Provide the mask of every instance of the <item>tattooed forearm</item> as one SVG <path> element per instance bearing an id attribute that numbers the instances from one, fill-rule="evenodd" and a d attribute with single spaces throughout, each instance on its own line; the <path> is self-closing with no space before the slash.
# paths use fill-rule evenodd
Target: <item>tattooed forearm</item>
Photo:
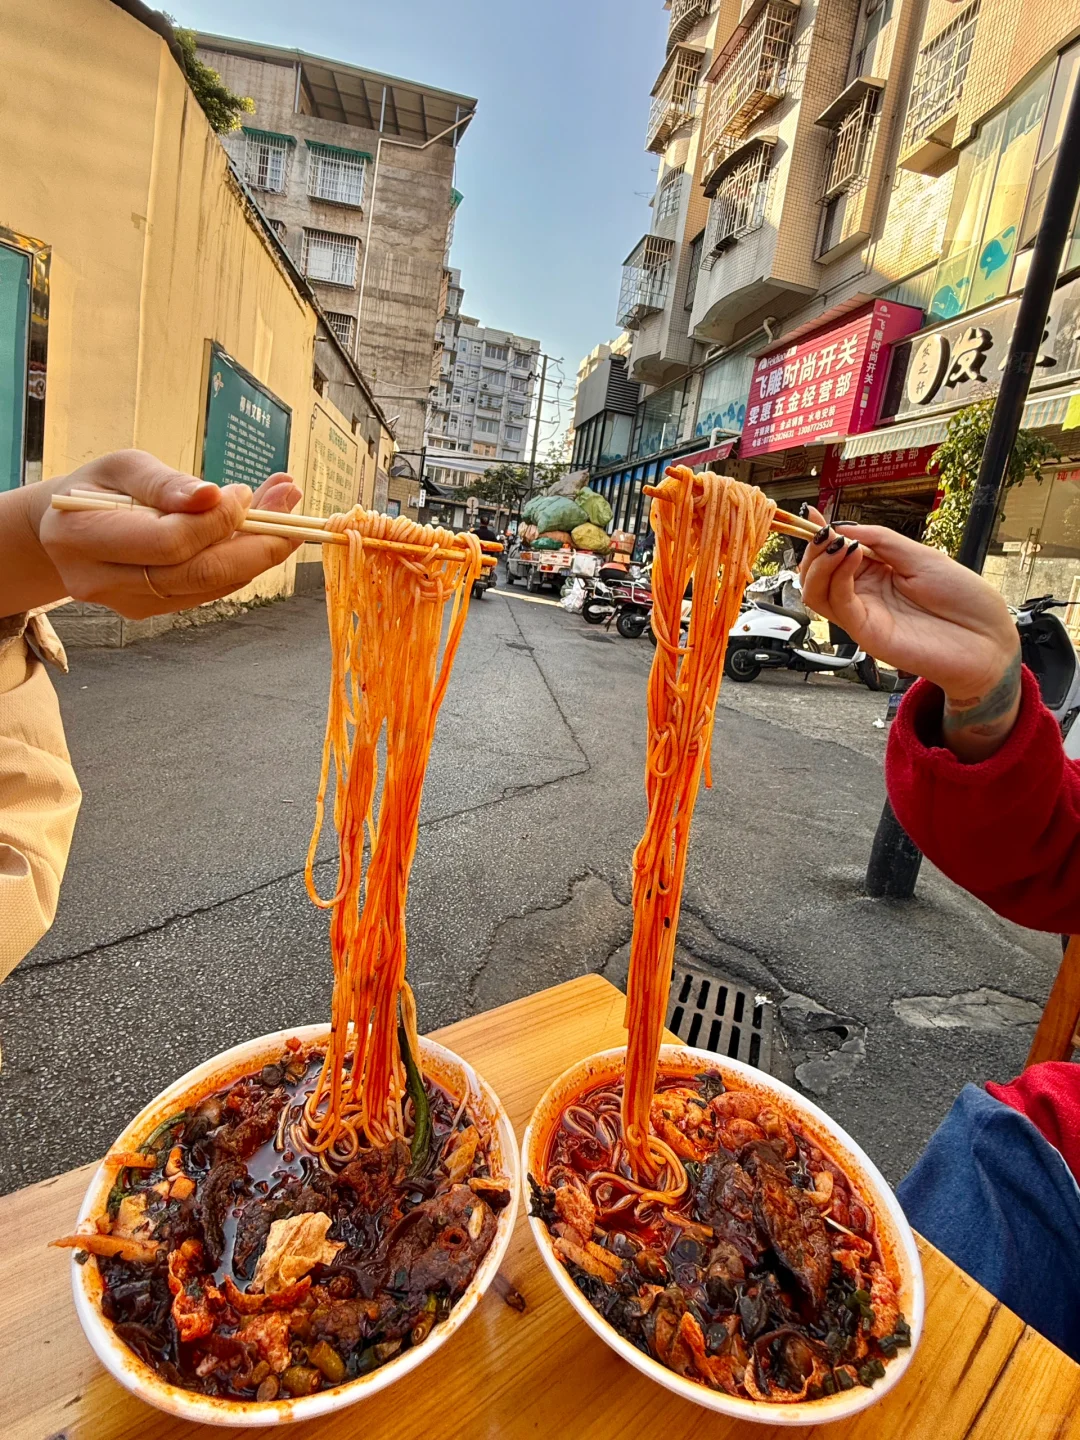
<path id="1" fill-rule="evenodd" d="M 942 725 L 945 742 L 962 760 L 979 760 L 991 754 L 1000 747 L 1016 720 L 1021 689 L 1021 658 L 1018 650 L 998 683 L 985 695 L 961 699 L 946 696 L 943 713 Z"/>

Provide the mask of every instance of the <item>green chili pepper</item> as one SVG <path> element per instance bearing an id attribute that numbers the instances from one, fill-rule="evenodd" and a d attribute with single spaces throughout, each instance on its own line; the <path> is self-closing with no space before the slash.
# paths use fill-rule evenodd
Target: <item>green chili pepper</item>
<path id="1" fill-rule="evenodd" d="M 398 1034 L 399 1046 L 406 1072 L 408 1091 L 413 1101 L 414 1117 L 414 1129 L 411 1147 L 411 1162 L 408 1173 L 409 1177 L 415 1178 L 426 1173 L 431 1166 L 433 1132 L 429 1104 L 421 1072 L 411 1052 L 404 1024 L 399 1021 Z"/>

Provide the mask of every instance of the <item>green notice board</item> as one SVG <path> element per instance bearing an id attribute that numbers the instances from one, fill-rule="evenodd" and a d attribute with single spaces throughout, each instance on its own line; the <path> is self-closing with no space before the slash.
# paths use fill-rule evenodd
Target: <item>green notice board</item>
<path id="1" fill-rule="evenodd" d="M 203 478 L 219 485 L 242 483 L 256 489 L 270 474 L 287 470 L 292 410 L 270 392 L 217 345 L 211 346 L 203 459 Z"/>
<path id="2" fill-rule="evenodd" d="M 23 480 L 23 452 L 27 378 L 30 256 L 25 252 L 0 244 L 0 491 L 19 487 Z"/>

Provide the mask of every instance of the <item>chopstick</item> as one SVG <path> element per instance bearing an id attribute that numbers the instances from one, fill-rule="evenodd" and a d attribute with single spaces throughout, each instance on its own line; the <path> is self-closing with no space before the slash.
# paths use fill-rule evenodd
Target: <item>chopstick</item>
<path id="1" fill-rule="evenodd" d="M 251 510 L 239 528 L 244 532 L 277 536 L 294 541 L 301 535 L 305 543 L 349 544 L 345 533 L 322 529 L 319 518 L 273 511 Z M 142 508 L 153 510 L 130 497 L 118 493 L 114 496 L 96 492 L 75 490 L 69 495 L 52 496 L 52 508 L 67 512 Z M 435 548 L 419 543 L 365 537 L 364 545 L 368 547 L 422 555 L 464 563 L 468 560 L 467 551 L 457 546 Z M 495 565 L 502 546 L 496 542 L 480 542 L 483 550 L 482 564 L 486 569 Z"/>

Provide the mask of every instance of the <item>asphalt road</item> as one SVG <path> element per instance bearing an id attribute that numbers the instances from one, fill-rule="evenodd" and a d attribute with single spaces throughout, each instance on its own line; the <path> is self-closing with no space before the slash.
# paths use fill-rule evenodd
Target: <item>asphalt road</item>
<path id="1" fill-rule="evenodd" d="M 43 1178 L 98 1156 L 138 1108 L 183 1070 L 246 1037 L 328 1016 L 331 982 L 324 914 L 309 904 L 302 878 L 325 716 L 327 648 L 322 602 L 296 598 L 196 632 L 178 632 L 124 651 L 77 651 L 58 689 L 85 798 L 55 928 L 0 989 L 0 1192 Z M 777 1070 L 796 1077 L 866 1146 L 892 1180 L 901 1177 L 964 1083 L 1016 1073 L 1059 958 L 1054 940 L 1000 921 L 926 865 L 914 902 L 870 902 L 859 886 L 882 801 L 883 698 L 831 677 L 771 676 L 722 690 L 714 744 L 714 788 L 698 800 L 680 933 L 681 957 L 745 981 L 778 1008 Z M 630 854 L 643 826 L 644 705 L 650 647 L 592 630 L 556 606 L 499 590 L 473 608 L 436 737 L 409 900 L 410 972 L 426 1029 L 590 970 L 623 977 L 630 929 Z"/>

